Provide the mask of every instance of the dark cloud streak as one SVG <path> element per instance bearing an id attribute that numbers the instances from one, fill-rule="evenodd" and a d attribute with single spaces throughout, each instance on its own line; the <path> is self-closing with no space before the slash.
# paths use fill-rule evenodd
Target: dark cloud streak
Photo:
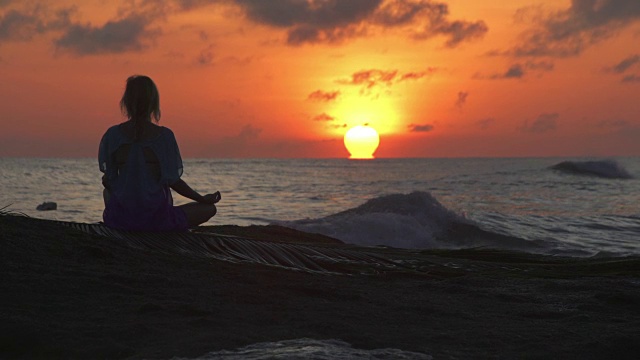
<path id="1" fill-rule="evenodd" d="M 132 14 L 122 19 L 108 22 L 100 27 L 95 27 L 90 24 L 84 25 L 73 25 L 58 39 L 55 42 L 56 48 L 68 51 L 76 55 L 91 55 L 109 53 L 120 53 L 132 51 L 139 51 L 147 47 L 147 41 L 153 38 L 159 34 L 159 30 L 150 30 L 151 19 L 146 16 L 136 14 Z"/>
<path id="2" fill-rule="evenodd" d="M 449 20 L 449 10 L 446 4 L 429 0 L 357 0 L 341 1 L 337 0 L 317 1 L 285 0 L 235 0 L 231 2 L 240 6 L 248 18 L 255 22 L 287 30 L 287 44 L 295 46 L 317 43 L 339 43 L 351 38 L 362 37 L 375 33 L 380 29 L 407 28 L 415 40 L 424 40 L 439 36 L 446 37 L 445 47 L 455 47 L 466 41 L 478 39 L 488 31 L 487 25 L 482 21 L 471 22 L 459 20 Z M 183 5 L 192 3 L 203 4 L 207 1 L 182 1 Z"/>
<path id="3" fill-rule="evenodd" d="M 313 101 L 317 101 L 326 102 L 335 101 L 339 96 L 340 95 L 340 91 L 325 92 L 321 90 L 317 90 L 308 95 L 307 99 Z"/>
<path id="4" fill-rule="evenodd" d="M 410 132 L 429 132 L 434 130 L 434 126 L 430 124 L 411 124 L 407 126 L 409 127 Z"/>
<path id="5" fill-rule="evenodd" d="M 336 118 L 325 113 L 323 113 L 318 115 L 317 115 L 312 118 L 313 121 L 328 122 L 334 121 L 335 119 Z"/>
<path id="6" fill-rule="evenodd" d="M 623 60 L 611 68 L 611 70 L 615 73 L 621 74 L 625 72 L 632 67 L 638 64 L 640 64 L 640 55 L 635 55 L 631 56 Z"/>
<path id="7" fill-rule="evenodd" d="M 428 75 L 435 73 L 438 70 L 435 68 L 428 68 L 427 71 L 421 72 L 412 72 L 406 73 L 401 75 L 399 81 L 412 80 L 418 80 Z"/>
<path id="8" fill-rule="evenodd" d="M 362 85 L 369 89 L 381 84 L 389 86 L 392 84 L 398 73 L 398 70 L 389 70 L 389 71 L 374 69 L 369 70 L 363 70 L 352 74 L 351 79 L 341 83 L 352 85 Z"/>
<path id="9" fill-rule="evenodd" d="M 494 74 L 487 77 L 486 78 L 494 80 L 505 79 L 520 79 L 524 78 L 528 74 L 532 72 L 540 75 L 545 72 L 553 71 L 554 67 L 553 63 L 543 61 L 537 62 L 528 61 L 524 64 L 518 63 L 512 65 L 503 73 Z M 477 78 L 484 78 L 486 77 L 478 75 Z"/>
<path id="10" fill-rule="evenodd" d="M 348 38 L 361 34 L 355 27 L 373 13 L 383 0 L 318 1 L 312 2 L 293 0 L 234 0 L 244 10 L 248 18 L 255 22 L 275 27 L 288 29 L 287 44 L 292 45 L 300 45 L 306 43 L 336 43 Z"/>
<path id="11" fill-rule="evenodd" d="M 441 35 L 449 38 L 444 44 L 450 48 L 455 47 L 465 41 L 469 41 L 482 37 L 488 30 L 487 25 L 482 21 L 471 22 L 458 20 L 452 21 L 448 20 L 449 10 L 447 5 L 439 2 L 429 1 L 394 0 L 385 2 L 373 16 L 372 22 L 387 28 L 392 27 L 397 27 L 409 25 L 417 25 L 418 30 L 412 30 L 411 35 L 413 39 L 420 40 L 429 39 L 435 36 Z"/>
<path id="12" fill-rule="evenodd" d="M 518 14 L 522 18 L 531 17 L 534 26 L 523 34 L 522 42 L 506 53 L 510 55 L 532 57 L 540 56 L 567 57 L 579 55 L 587 48 L 603 40 L 614 36 L 622 29 L 633 23 L 640 21 L 640 0 L 607 0 L 603 1 L 591 0 L 572 0 L 571 5 L 568 9 L 550 14 L 538 14 L 539 8 L 521 9 Z"/>
<path id="13" fill-rule="evenodd" d="M 0 42 L 7 41 L 26 41 L 30 40 L 37 35 L 41 35 L 50 31 L 59 30 L 68 27 L 71 23 L 71 16 L 77 10 L 73 7 L 65 8 L 60 8 L 52 13 L 45 7 L 37 7 L 33 9 L 21 9 L 23 10 L 10 9 L 0 17 Z"/>
<path id="14" fill-rule="evenodd" d="M 622 80 L 623 83 L 640 83 L 640 75 L 626 75 Z"/>
<path id="15" fill-rule="evenodd" d="M 458 92 L 457 99 L 456 98 L 455 106 L 460 109 L 462 109 L 462 108 L 465 104 L 469 94 L 468 92 L 464 92 L 460 91 L 462 92 Z"/>
<path id="16" fill-rule="evenodd" d="M 389 87 L 395 84 L 411 80 L 415 81 L 423 78 L 436 72 L 436 68 L 430 68 L 426 71 L 420 72 L 410 72 L 402 74 L 396 69 L 391 70 L 371 69 L 363 70 L 353 73 L 349 79 L 338 80 L 337 83 L 344 85 L 349 85 L 362 86 L 364 90 L 370 90 L 378 86 L 384 86 Z"/>
<path id="17" fill-rule="evenodd" d="M 161 32 L 160 28 L 153 26 L 160 20 L 165 20 L 166 16 L 213 5 L 232 6 L 250 21 L 286 31 L 288 45 L 299 46 L 306 44 L 338 44 L 351 39 L 372 36 L 396 29 L 416 40 L 424 40 L 439 36 L 445 37 L 445 47 L 454 47 L 481 37 L 489 30 L 483 21 L 473 22 L 451 19 L 447 4 L 432 0 L 319 0 L 315 1 L 297 0 L 167 0 L 158 1 L 143 0 L 139 2 L 124 2 L 116 17 L 103 24 L 82 23 L 72 22 L 70 18 L 73 9 L 61 9 L 54 16 L 41 13 L 39 9 L 47 9 L 48 5 L 36 6 L 31 11 L 11 9 L 0 16 L 0 41 L 28 41 L 34 36 L 54 30 L 62 32 L 53 43 L 58 50 L 79 56 L 102 54 L 111 54 L 140 51 L 150 46 Z M 16 4 L 21 2 L 5 0 L 0 0 L 0 7 Z"/>

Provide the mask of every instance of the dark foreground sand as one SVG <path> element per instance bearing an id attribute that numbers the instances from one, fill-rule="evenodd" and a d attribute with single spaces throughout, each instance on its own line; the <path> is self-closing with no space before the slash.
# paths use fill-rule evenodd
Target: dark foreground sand
<path id="1" fill-rule="evenodd" d="M 407 268 L 373 275 L 322 275 L 252 264 L 240 264 L 136 249 L 112 239 L 89 235 L 48 222 L 0 215 L 0 358 L 147 358 L 196 357 L 213 350 L 232 349 L 259 342 L 301 338 L 342 339 L 357 348 L 393 348 L 426 353 L 439 358 L 637 358 L 640 354 L 640 262 L 639 258 L 571 260 L 492 251 L 433 251 L 429 252 L 377 251 L 396 259 L 414 259 Z M 276 237 L 271 228 L 237 229 L 245 235 Z M 304 240 L 304 233 L 292 237 Z"/>

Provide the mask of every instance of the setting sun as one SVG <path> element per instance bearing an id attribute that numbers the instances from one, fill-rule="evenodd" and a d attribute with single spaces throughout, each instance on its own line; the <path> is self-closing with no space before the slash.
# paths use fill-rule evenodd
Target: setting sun
<path id="1" fill-rule="evenodd" d="M 356 126 L 347 131 L 344 137 L 344 143 L 351 156 L 350 159 L 373 159 L 375 152 L 378 147 L 380 141 L 377 131 L 371 127 L 364 125 L 366 126 Z"/>

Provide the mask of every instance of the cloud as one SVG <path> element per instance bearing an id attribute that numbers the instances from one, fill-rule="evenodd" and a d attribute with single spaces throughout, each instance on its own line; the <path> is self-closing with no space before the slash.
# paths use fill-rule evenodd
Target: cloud
<path id="1" fill-rule="evenodd" d="M 406 73 L 401 75 L 399 81 L 413 80 L 417 80 L 422 78 L 428 75 L 430 75 L 436 72 L 438 70 L 435 68 L 431 67 L 426 70 L 427 71 L 419 72 L 412 72 Z"/>
<path id="2" fill-rule="evenodd" d="M 398 70 L 393 70 L 387 71 L 375 69 L 369 70 L 363 70 L 355 73 L 351 75 L 351 79 L 346 81 L 342 81 L 341 84 L 356 85 L 361 85 L 369 89 L 381 84 L 389 86 L 392 84 L 398 73 Z"/>
<path id="3" fill-rule="evenodd" d="M 347 38 L 360 35 L 356 28 L 364 20 L 373 13 L 383 0 L 317 1 L 283 0 L 235 0 L 234 2 L 242 8 L 248 18 L 255 22 L 288 30 L 287 44 L 292 45 L 300 45 L 306 43 L 332 43 L 339 42 Z"/>
<path id="4" fill-rule="evenodd" d="M 521 64 L 516 64 L 514 65 L 513 65 L 506 71 L 502 77 L 505 78 L 522 78 L 524 75 L 524 70 Z"/>
<path id="5" fill-rule="evenodd" d="M 118 10 L 120 18 L 109 21 L 101 26 L 94 26 L 89 23 L 83 24 L 72 21 L 72 17 L 77 13 L 77 7 L 63 7 L 52 9 L 46 1 L 34 5 L 30 2 L 22 2 L 23 7 L 19 9 L 11 9 L 0 15 L 0 41 L 30 41 L 34 36 L 56 31 L 59 35 L 54 42 L 56 49 L 82 56 L 87 55 L 109 53 L 118 53 L 130 51 L 138 51 L 147 47 L 149 41 L 153 40 L 160 33 L 160 29 L 150 29 L 151 24 L 156 20 L 163 17 L 168 7 L 166 2 L 156 2 L 144 1 L 140 3 L 128 2 Z M 0 5 L 5 5 L 12 2 L 3 1 Z"/>
<path id="6" fill-rule="evenodd" d="M 434 126 L 430 124 L 412 124 L 408 125 L 408 127 L 410 130 L 410 132 L 429 132 L 433 130 L 434 130 Z"/>
<path id="7" fill-rule="evenodd" d="M 625 72 L 629 69 L 636 65 L 640 64 L 640 55 L 636 54 L 624 59 L 614 66 L 610 68 L 610 71 L 615 72 L 613 73 L 621 74 Z"/>
<path id="8" fill-rule="evenodd" d="M 323 113 L 318 115 L 317 115 L 312 118 L 313 121 L 319 121 L 328 122 L 336 120 L 334 119 L 336 118 L 325 113 Z"/>
<path id="9" fill-rule="evenodd" d="M 210 65 L 214 62 L 215 56 L 213 52 L 214 46 L 213 44 L 210 44 L 197 55 L 195 60 L 196 64 L 204 66 Z"/>
<path id="10" fill-rule="evenodd" d="M 489 79 L 518 79 L 522 78 L 525 74 L 525 70 L 522 64 L 514 64 L 509 67 L 504 73 L 498 74 L 494 74 L 489 77 Z"/>
<path id="11" fill-rule="evenodd" d="M 308 95 L 307 99 L 313 101 L 317 101 L 326 102 L 335 101 L 338 97 L 340 95 L 340 91 L 336 91 L 326 92 L 319 90 L 317 90 Z"/>
<path id="12" fill-rule="evenodd" d="M 75 13 L 76 9 L 72 7 L 66 8 L 62 8 L 52 11 L 47 6 L 39 6 L 31 9 L 11 9 L 0 16 L 0 42 L 7 41 L 26 41 L 31 40 L 34 36 L 43 34 L 51 31 L 58 30 L 68 27 L 71 22 L 71 16 Z M 4 2 L 5 6 L 10 2 Z"/>
<path id="13" fill-rule="evenodd" d="M 601 121 L 596 124 L 596 127 L 603 129 L 621 129 L 628 128 L 632 127 L 630 123 L 628 121 L 621 119 L 615 119 L 611 120 L 605 120 Z"/>
<path id="14" fill-rule="evenodd" d="M 640 83 L 640 75 L 626 75 L 622 80 L 623 83 Z"/>
<path id="15" fill-rule="evenodd" d="M 219 2 L 218 0 L 175 0 L 176 3 L 181 10 L 191 10 L 200 7 L 212 4 L 212 3 Z"/>
<path id="16" fill-rule="evenodd" d="M 616 64 L 610 67 L 605 68 L 604 71 L 619 75 L 627 73 L 631 69 L 635 67 L 640 67 L 640 55 L 636 54 L 628 57 L 622 60 Z M 636 74 L 626 74 L 621 80 L 621 82 L 629 84 L 630 83 L 636 83 L 640 82 L 640 75 Z"/>
<path id="17" fill-rule="evenodd" d="M 529 61 L 523 64 L 518 63 L 511 65 L 504 73 L 494 74 L 489 76 L 488 79 L 520 79 L 524 77 L 529 73 L 535 73 L 539 75 L 545 72 L 551 72 L 554 68 L 554 64 L 549 62 L 542 61 L 538 62 Z M 483 76 L 476 76 L 480 78 L 483 78 Z"/>
<path id="18" fill-rule="evenodd" d="M 535 61 L 528 61 L 525 63 L 525 67 L 530 70 L 543 71 L 552 71 L 555 67 L 554 63 L 545 61 L 533 62 Z"/>
<path id="19" fill-rule="evenodd" d="M 321 30 L 312 26 L 299 26 L 289 31 L 287 42 L 290 45 L 301 45 L 307 43 L 326 43 L 335 44 L 340 43 L 350 38 L 361 37 L 366 35 L 366 29 L 351 26 L 351 27 Z"/>
<path id="20" fill-rule="evenodd" d="M 640 21 L 640 1 L 636 0 L 572 0 L 569 8 L 564 10 L 546 14 L 539 8 L 530 8 L 520 9 L 517 14 L 520 21 L 526 19 L 533 23 L 533 27 L 522 34 L 522 42 L 510 50 L 509 54 L 517 56 L 539 56 L 566 57 L 579 55 L 587 48 L 599 42 L 614 36 L 621 30 L 636 22 Z"/>
<path id="21" fill-rule="evenodd" d="M 415 29 L 410 31 L 412 38 L 419 40 L 428 39 L 440 35 L 448 37 L 445 46 L 450 47 L 455 47 L 465 41 L 469 41 L 482 37 L 488 30 L 487 25 L 482 21 L 471 22 L 458 20 L 451 21 L 447 19 L 449 12 L 448 6 L 443 3 L 431 1 L 394 0 L 390 1 L 386 1 L 374 15 L 374 22 L 385 27 L 394 27 L 410 25 Z"/>
<path id="22" fill-rule="evenodd" d="M 467 98 L 469 94 L 468 92 L 459 92 L 457 96 L 457 99 L 455 103 L 455 106 L 460 109 L 463 107 L 466 102 Z"/>
<path id="23" fill-rule="evenodd" d="M 350 24 L 363 20 L 375 11 L 382 2 L 382 0 L 316 1 L 284 0 L 272 0 L 268 1 L 258 0 L 235 0 L 235 3 L 241 6 L 252 20 L 269 25 L 281 27 L 290 27 L 304 24 L 320 28 L 330 28 Z"/>
<path id="24" fill-rule="evenodd" d="M 559 113 L 544 113 L 535 118 L 537 119 L 530 124 L 526 120 L 523 125 L 520 129 L 524 132 L 535 133 L 544 133 L 552 131 L 557 128 L 557 121 L 559 117 Z"/>
<path id="25" fill-rule="evenodd" d="M 72 25 L 55 43 L 56 47 L 70 52 L 77 55 L 91 55 L 109 53 L 120 53 L 132 51 L 139 51 L 147 47 L 147 41 L 152 39 L 159 35 L 159 30 L 150 30 L 149 27 L 151 22 L 149 17 L 136 14 L 132 14 L 122 19 L 113 21 L 109 21 L 100 27 L 95 27 L 90 24 L 84 25 Z"/>
<path id="26" fill-rule="evenodd" d="M 287 30 L 287 43 L 294 46 L 317 43 L 339 43 L 352 38 L 368 36 L 385 30 L 398 29 L 409 32 L 412 38 L 418 40 L 429 39 L 436 36 L 443 36 L 447 38 L 445 46 L 454 47 L 466 41 L 470 41 L 481 37 L 489 30 L 483 21 L 470 22 L 459 20 L 450 20 L 448 6 L 444 3 L 428 0 L 350 0 L 346 1 L 326 0 L 303 1 L 299 0 L 234 0 L 233 2 L 241 8 L 249 19 L 255 22 Z M 182 0 L 183 5 L 203 4 L 207 1 Z"/>
<path id="27" fill-rule="evenodd" d="M 496 119 L 494 118 L 485 118 L 475 122 L 475 123 L 480 129 L 485 130 L 492 126 L 495 123 Z"/>
<path id="28" fill-rule="evenodd" d="M 362 70 L 354 73 L 347 79 L 338 80 L 337 83 L 344 85 L 362 86 L 364 92 L 379 86 L 384 86 L 388 87 L 401 82 L 412 80 L 418 80 L 436 72 L 436 68 L 430 68 L 422 72 L 410 72 L 402 74 L 397 70 L 386 70 L 374 69 Z"/>

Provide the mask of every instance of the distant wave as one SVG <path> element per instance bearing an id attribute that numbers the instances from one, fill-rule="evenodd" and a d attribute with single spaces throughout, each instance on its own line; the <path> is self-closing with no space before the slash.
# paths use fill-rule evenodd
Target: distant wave
<path id="1" fill-rule="evenodd" d="M 612 160 L 603 160 L 599 161 L 564 161 L 550 167 L 552 169 L 566 173 L 589 176 L 614 179 L 629 179 L 634 178 L 624 167 L 617 162 Z"/>
<path id="2" fill-rule="evenodd" d="M 311 233 L 317 233 L 333 237 L 348 243 L 367 246 L 387 246 L 399 248 L 422 249 L 446 249 L 484 247 L 535 252 L 544 252 L 542 244 L 537 242 L 483 230 L 471 221 L 442 205 L 430 193 L 417 191 L 409 194 L 392 194 L 371 199 L 357 207 L 322 218 L 280 222 L 276 224 Z"/>

